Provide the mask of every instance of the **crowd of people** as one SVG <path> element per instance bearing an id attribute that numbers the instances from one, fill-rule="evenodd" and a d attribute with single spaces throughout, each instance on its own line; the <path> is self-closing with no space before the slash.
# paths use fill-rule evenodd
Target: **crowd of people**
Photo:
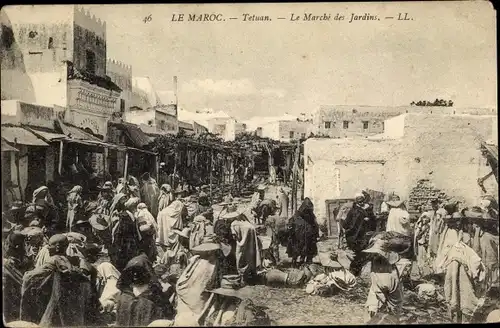
<path id="1" fill-rule="evenodd" d="M 276 200 L 264 199 L 265 187 L 259 186 L 247 212 L 238 211 L 238 200 L 229 195 L 219 204 L 211 204 L 207 185 L 194 188 L 181 183 L 174 187 L 164 183 L 160 187 L 147 173 L 142 176 L 142 184 L 135 177 L 119 178 L 115 183 L 108 181 L 100 185 L 98 199 L 89 198 L 78 184 L 68 191 L 64 210 L 58 209 L 47 186 L 38 187 L 33 193 L 33 199 L 27 206 L 17 203 L 4 214 L 4 264 L 5 318 L 7 322 L 20 322 L 52 326 L 98 326 L 112 324 L 119 326 L 146 326 L 160 319 L 159 325 L 200 325 L 228 323 L 248 323 L 266 319 L 249 300 L 238 294 L 242 286 L 256 283 L 258 269 L 262 268 L 263 248 L 257 232 L 259 226 L 278 210 L 282 217 L 288 217 L 288 202 L 283 200 L 278 209 Z M 214 208 L 218 209 L 218 215 L 214 217 Z"/>
<path id="2" fill-rule="evenodd" d="M 415 263 L 420 280 L 442 282 L 444 286 L 444 297 L 448 305 L 450 318 L 453 322 L 470 322 L 476 320 L 484 305 L 489 293 L 498 288 L 499 276 L 499 263 L 498 204 L 492 196 L 484 196 L 480 203 L 475 206 L 468 207 L 453 198 L 444 203 L 434 199 L 421 207 L 420 215 L 414 223 L 404 201 L 394 194 L 382 204 L 379 215 L 375 215 L 367 192 L 358 193 L 346 216 L 341 222 L 347 246 L 354 254 L 349 271 L 358 277 L 367 261 L 371 263 L 371 285 L 366 304 L 369 321 L 388 313 L 396 316 L 401 310 L 404 283 L 411 279 L 412 267 Z"/>
<path id="3" fill-rule="evenodd" d="M 295 213 L 289 213 L 289 195 L 282 186 L 278 186 L 276 197 L 266 197 L 266 185 L 257 186 L 250 202 L 242 211 L 242 200 L 228 195 L 220 202 L 212 204 L 208 186 L 192 187 L 181 181 L 175 185 L 159 184 L 146 172 L 139 181 L 135 177 L 121 178 L 115 182 L 107 181 L 100 186 L 97 200 L 84 195 L 82 186 L 75 186 L 67 193 L 65 210 L 58 209 L 47 186 L 34 189 L 32 200 L 26 207 L 16 203 L 4 216 L 4 315 L 6 322 L 19 322 L 50 326 L 192 326 L 269 324 L 269 318 L 249 298 L 244 287 L 261 283 L 263 270 L 268 282 L 279 280 L 289 285 L 303 284 L 308 271 L 311 279 L 321 233 L 311 200 L 306 197 Z M 422 277 L 444 274 L 445 297 L 457 322 L 471 318 L 480 306 L 484 296 L 498 281 L 498 206 L 492 198 L 485 198 L 478 207 L 464 208 L 457 202 L 442 204 L 434 201 L 423 207 L 421 216 L 413 223 L 403 201 L 395 195 L 382 204 L 381 215 L 375 215 L 368 193 L 362 191 L 349 206 L 341 223 L 347 246 L 354 254 L 347 274 L 359 277 L 365 264 L 371 263 L 371 284 L 366 303 L 368 323 L 382 313 L 397 314 L 402 302 L 404 281 L 409 277 L 412 265 L 416 264 Z M 280 262 L 280 245 L 285 246 L 295 271 L 285 274 L 275 269 Z M 270 239 L 266 246 L 264 235 Z"/>

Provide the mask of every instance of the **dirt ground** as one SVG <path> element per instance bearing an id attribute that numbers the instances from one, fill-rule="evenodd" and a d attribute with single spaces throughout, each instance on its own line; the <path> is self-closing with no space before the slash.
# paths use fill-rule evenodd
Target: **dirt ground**
<path id="1" fill-rule="evenodd" d="M 251 300 L 258 306 L 265 310 L 274 325 L 364 325 L 365 311 L 364 305 L 370 285 L 370 269 L 368 264 L 363 270 L 361 275 L 357 280 L 357 285 L 348 292 L 342 292 L 328 297 L 311 295 L 307 294 L 304 287 L 300 288 L 279 288 L 261 285 L 249 287 L 251 291 Z M 335 250 L 338 256 L 338 262 L 345 268 L 349 268 L 350 261 L 343 250 L 337 250 L 337 237 L 332 237 L 318 242 L 318 253 L 329 253 Z M 280 247 L 280 258 L 282 263 L 280 266 L 287 267 L 290 261 L 286 253 L 285 247 Z M 241 199 L 242 203 L 238 206 L 240 211 L 244 211 L 248 204 L 249 199 Z M 271 193 L 267 192 L 266 196 L 272 199 L 274 189 Z M 319 258 L 314 258 L 313 262 L 319 263 Z M 417 272 L 411 272 L 413 276 Z"/>
<path id="2" fill-rule="evenodd" d="M 364 304 L 369 286 L 369 273 L 366 269 L 361 276 L 357 285 L 353 290 L 328 297 L 307 295 L 304 288 L 276 288 L 260 285 L 252 286 L 252 301 L 266 311 L 274 326 L 275 325 L 355 325 L 364 323 Z M 318 252 L 327 252 L 336 248 L 336 237 L 318 243 Z M 285 247 L 280 247 L 280 257 L 285 267 L 290 260 L 287 256 Z M 350 262 L 341 250 L 339 254 L 339 261 L 343 266 L 348 268 Z M 270 186 L 266 192 L 266 198 L 274 198 L 276 191 L 274 186 Z M 240 212 L 244 210 L 248 204 L 249 199 L 241 199 L 242 203 L 239 207 Z"/>
<path id="3" fill-rule="evenodd" d="M 328 297 L 307 295 L 304 288 L 274 288 L 260 285 L 251 287 L 253 289 L 252 300 L 256 305 L 264 307 L 274 325 L 350 325 L 363 324 L 364 309 L 363 305 L 369 288 L 369 273 L 365 270 L 356 287 L 348 293 L 344 292 Z M 319 252 L 333 247 L 335 239 L 329 239 L 318 244 Z M 289 260 L 286 255 L 284 247 L 280 247 L 280 256 L 283 262 L 287 263 Z M 339 261 L 343 265 L 348 265 L 348 260 L 339 253 Z"/>

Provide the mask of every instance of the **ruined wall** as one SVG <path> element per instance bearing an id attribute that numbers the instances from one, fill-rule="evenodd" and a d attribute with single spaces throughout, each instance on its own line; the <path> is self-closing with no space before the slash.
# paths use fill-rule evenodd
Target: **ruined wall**
<path id="1" fill-rule="evenodd" d="M 489 139 L 492 132 L 491 119 L 497 119 L 493 116 L 459 115 L 432 115 L 408 114 L 405 119 L 404 145 L 397 154 L 398 160 L 391 162 L 391 168 L 396 172 L 405 172 L 393 181 L 394 190 L 399 190 L 406 198 L 409 192 L 408 187 L 415 186 L 419 179 L 428 179 L 437 187 L 449 195 L 462 197 L 468 203 L 475 203 L 482 192 L 477 183 L 477 179 L 487 174 L 490 170 L 479 149 L 481 140 Z M 498 194 L 497 188 L 492 188 L 491 181 L 487 181 L 484 186 L 492 192 Z"/>
<path id="2" fill-rule="evenodd" d="M 490 138 L 492 131 L 491 120 L 497 118 L 493 116 L 459 115 L 443 115 L 407 114 L 404 119 L 404 137 L 393 140 L 375 140 L 350 138 L 346 139 L 310 139 L 305 142 L 304 156 L 305 160 L 305 196 L 313 199 L 319 221 L 326 219 L 325 199 L 352 198 L 357 191 L 367 188 L 386 193 L 394 192 L 407 200 L 413 187 L 422 179 L 427 179 L 437 188 L 449 196 L 459 197 L 469 204 L 475 204 L 482 193 L 477 183 L 477 179 L 489 173 L 491 169 L 479 150 L 480 140 Z M 488 179 L 485 183 L 486 190 L 495 196 L 499 195 L 495 179 Z"/>
<path id="3" fill-rule="evenodd" d="M 409 195 L 408 204 L 408 211 L 421 211 L 422 207 L 426 205 L 430 206 L 432 200 L 437 200 L 441 203 L 446 202 L 449 198 L 446 193 L 441 190 L 437 188 L 427 179 L 423 179 L 418 181 L 415 187 L 411 191 Z"/>

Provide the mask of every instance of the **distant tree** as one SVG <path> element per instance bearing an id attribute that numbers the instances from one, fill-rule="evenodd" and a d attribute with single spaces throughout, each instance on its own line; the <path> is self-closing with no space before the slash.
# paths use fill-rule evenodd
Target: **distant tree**
<path id="1" fill-rule="evenodd" d="M 414 101 L 413 101 L 409 104 L 412 106 L 422 106 L 441 107 L 452 107 L 453 105 L 453 101 L 450 100 L 446 101 L 445 99 L 441 99 L 437 98 L 433 101 L 421 100 L 416 102 Z"/>

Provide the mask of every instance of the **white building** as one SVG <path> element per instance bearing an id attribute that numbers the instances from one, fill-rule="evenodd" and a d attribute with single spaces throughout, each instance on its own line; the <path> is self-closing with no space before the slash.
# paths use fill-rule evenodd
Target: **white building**
<path id="1" fill-rule="evenodd" d="M 194 112 L 181 109 L 180 108 L 178 116 L 181 121 L 188 122 L 193 121 L 207 128 L 208 132 L 215 134 L 227 141 L 233 141 L 238 134 L 244 132 L 247 128 L 246 124 L 239 122 L 233 117 L 232 117 L 223 111 L 203 110 Z"/>
<path id="2" fill-rule="evenodd" d="M 128 111 L 123 114 L 123 117 L 126 122 L 139 125 L 141 128 L 145 126 L 150 127 L 142 130 L 147 133 L 153 131 L 157 134 L 177 134 L 179 130 L 179 125 L 178 120 L 174 113 L 176 111 L 172 109 L 169 110 L 169 107 L 175 107 L 175 105 L 170 105 L 168 106 L 158 106 L 144 110 L 133 107 Z"/>
<path id="3" fill-rule="evenodd" d="M 262 137 L 266 137 L 274 140 L 278 140 L 284 142 L 290 142 L 296 140 L 305 139 L 309 136 L 312 131 L 313 127 L 311 122 L 296 121 L 284 121 L 282 120 L 268 123 L 262 126 Z"/>
<path id="4" fill-rule="evenodd" d="M 122 113 L 129 110 L 132 105 L 132 68 L 131 66 L 116 60 L 112 59 L 107 59 L 106 70 L 106 75 L 110 77 L 113 82 L 119 86 L 122 90 L 118 99 L 115 105 L 115 112 L 120 112 Z"/>
<path id="5" fill-rule="evenodd" d="M 313 130 L 313 125 L 310 120 L 304 121 L 305 114 L 300 117 L 287 114 L 281 116 L 267 117 L 254 117 L 248 120 L 244 121 L 249 132 L 254 132 L 259 136 L 281 141 L 288 142 L 307 138 Z"/>
<path id="6" fill-rule="evenodd" d="M 130 107 L 123 113 L 123 117 L 126 122 L 139 125 L 143 131 L 149 134 L 177 134 L 179 130 L 177 112 L 177 106 L 173 104 L 164 105 L 159 97 L 153 84 L 148 77 L 132 77 L 132 97 Z"/>

